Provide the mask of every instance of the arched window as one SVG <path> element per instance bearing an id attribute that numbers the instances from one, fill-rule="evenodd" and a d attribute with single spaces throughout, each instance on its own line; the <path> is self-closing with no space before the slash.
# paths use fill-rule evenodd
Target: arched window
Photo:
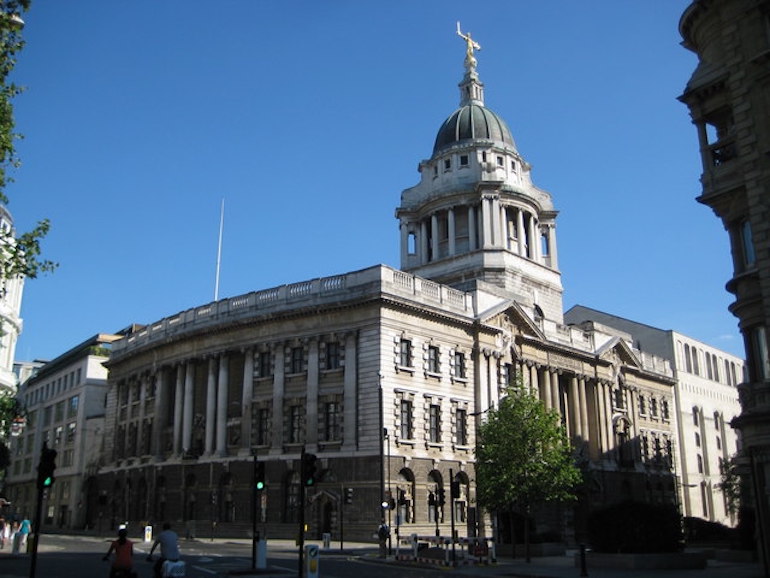
<path id="1" fill-rule="evenodd" d="M 697 453 L 697 461 L 698 473 L 703 474 L 704 472 L 704 468 L 703 459 L 701 455 Z"/>
<path id="2" fill-rule="evenodd" d="M 685 369 L 688 373 L 692 373 L 692 363 L 691 358 L 690 347 L 687 343 L 684 346 Z"/>

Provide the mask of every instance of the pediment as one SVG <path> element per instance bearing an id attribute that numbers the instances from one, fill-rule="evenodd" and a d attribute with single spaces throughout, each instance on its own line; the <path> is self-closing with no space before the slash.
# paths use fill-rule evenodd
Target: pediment
<path id="1" fill-rule="evenodd" d="M 597 352 L 597 358 L 615 364 L 620 364 L 639 368 L 643 367 L 638 357 L 635 353 L 624 340 L 618 337 L 614 337 L 600 348 Z"/>

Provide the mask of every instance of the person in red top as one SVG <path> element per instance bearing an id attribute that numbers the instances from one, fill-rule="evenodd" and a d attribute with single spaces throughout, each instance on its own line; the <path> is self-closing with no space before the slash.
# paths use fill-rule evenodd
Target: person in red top
<path id="1" fill-rule="evenodd" d="M 115 551 L 115 558 L 112 564 L 110 572 L 110 578 L 116 578 L 120 576 L 126 577 L 131 576 L 133 568 L 133 542 L 127 538 L 127 532 L 125 528 L 121 528 L 118 533 L 118 539 L 112 542 L 108 551 L 103 558 L 105 561 L 109 559 L 111 553 Z"/>

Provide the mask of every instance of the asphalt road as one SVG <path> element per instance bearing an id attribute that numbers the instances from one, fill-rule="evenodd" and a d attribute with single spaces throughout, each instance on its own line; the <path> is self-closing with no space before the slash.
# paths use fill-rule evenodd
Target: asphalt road
<path id="1" fill-rule="evenodd" d="M 109 540 L 87 536 L 42 535 L 40 541 L 35 576 L 30 575 L 30 554 L 11 556 L 7 550 L 0 551 L 0 576 L 7 578 L 42 578 L 109 577 L 109 563 L 101 560 L 109 545 Z M 212 541 L 203 539 L 192 541 L 180 541 L 183 560 L 187 563 L 187 578 L 216 578 L 236 572 L 250 570 L 252 563 L 252 546 L 249 540 L 231 541 L 225 539 Z M 325 578 L 360 578 L 365 575 L 369 578 L 409 578 L 436 577 L 440 570 L 397 567 L 379 563 L 376 558 L 376 546 L 357 544 L 342 552 L 335 548 L 320 552 L 319 575 Z M 268 542 L 267 571 L 258 572 L 260 576 L 298 576 L 298 549 L 291 542 Z M 145 559 L 150 545 L 136 540 L 134 562 L 139 578 L 152 578 L 152 564 Z"/>

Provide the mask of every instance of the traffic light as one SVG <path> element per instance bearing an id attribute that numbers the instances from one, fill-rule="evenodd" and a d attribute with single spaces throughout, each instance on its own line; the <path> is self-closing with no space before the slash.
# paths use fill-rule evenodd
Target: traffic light
<path id="1" fill-rule="evenodd" d="M 352 504 L 353 500 L 354 489 L 350 487 L 349 487 L 345 489 L 345 504 Z"/>
<path id="2" fill-rule="evenodd" d="M 51 487 L 56 479 L 54 475 L 56 467 L 55 460 L 57 455 L 57 451 L 53 449 L 49 449 L 44 443 L 41 453 L 40 461 L 38 467 L 38 489 L 42 490 Z"/>
<path id="3" fill-rule="evenodd" d="M 255 478 L 254 482 L 257 491 L 265 490 L 266 484 L 265 462 L 255 462 L 254 473 Z"/>
<path id="4" fill-rule="evenodd" d="M 445 491 L 443 487 L 439 487 L 437 490 L 437 500 L 438 504 L 442 506 L 445 505 Z"/>
<path id="5" fill-rule="evenodd" d="M 460 498 L 460 481 L 451 481 L 450 484 L 450 498 L 453 500 Z"/>
<path id="6" fill-rule="evenodd" d="M 302 453 L 301 474 L 302 482 L 307 488 L 316 484 L 318 474 L 316 465 L 317 459 L 316 455 L 312 454 Z"/>

